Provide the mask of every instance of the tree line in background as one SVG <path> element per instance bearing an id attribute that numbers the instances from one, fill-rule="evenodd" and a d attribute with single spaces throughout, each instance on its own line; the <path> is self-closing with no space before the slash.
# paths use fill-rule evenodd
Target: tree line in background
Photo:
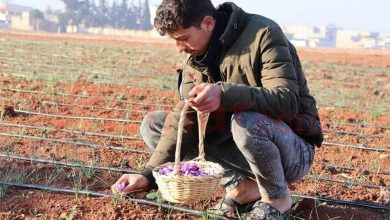
<path id="1" fill-rule="evenodd" d="M 97 5 L 95 0 L 61 0 L 65 5 L 65 12 L 59 13 L 58 16 L 61 29 L 69 25 L 89 27 L 109 27 L 122 29 L 148 30 L 152 29 L 148 0 L 139 0 L 138 5 L 136 5 L 132 2 L 130 3 L 126 0 L 119 1 L 115 0 L 111 4 L 106 0 L 99 0 Z"/>

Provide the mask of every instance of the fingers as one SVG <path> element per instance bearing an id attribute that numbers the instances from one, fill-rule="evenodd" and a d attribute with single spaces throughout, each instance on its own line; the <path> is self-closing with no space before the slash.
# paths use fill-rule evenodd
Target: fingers
<path id="1" fill-rule="evenodd" d="M 204 83 L 202 84 L 197 86 L 193 88 L 189 94 L 190 96 L 194 96 L 196 95 L 197 96 L 191 99 L 190 100 L 190 105 L 194 110 L 199 111 L 203 113 L 206 113 L 215 111 L 220 107 L 221 101 L 222 90 L 220 86 L 212 84 Z"/>
<path id="2" fill-rule="evenodd" d="M 148 183 L 144 176 L 139 175 L 129 174 L 123 174 L 118 180 L 111 188 L 113 194 L 125 195 L 130 193 L 139 192 L 145 191 L 145 189 L 148 185 Z"/>
<path id="3" fill-rule="evenodd" d="M 125 174 L 123 175 L 117 180 L 115 184 L 119 184 L 123 182 L 125 182 L 126 186 L 128 184 L 129 174 Z"/>
<path id="4" fill-rule="evenodd" d="M 125 174 L 121 176 L 117 181 L 111 188 L 111 189 L 114 194 L 118 194 L 125 195 L 129 193 L 137 191 L 136 189 L 135 191 L 135 183 L 136 182 L 132 181 L 132 177 L 131 174 Z"/>
<path id="5" fill-rule="evenodd" d="M 191 97 L 195 97 L 191 99 L 190 100 L 190 106 L 194 106 L 201 105 L 201 103 L 205 101 L 208 97 L 207 92 L 208 92 L 209 84 L 203 83 L 202 84 L 197 86 L 193 88 L 189 94 Z"/>
<path id="6" fill-rule="evenodd" d="M 124 189 L 126 189 L 129 184 L 128 185 L 129 174 L 124 174 L 117 180 L 115 184 L 111 186 L 112 193 L 115 194 L 122 194 L 123 196 L 124 192 L 123 194 Z"/>
<path id="7" fill-rule="evenodd" d="M 206 102 L 206 103 L 200 106 L 192 106 L 193 109 L 202 113 L 207 113 L 215 111 L 217 108 L 216 109 L 216 104 L 212 102 Z"/>
<path id="8" fill-rule="evenodd" d="M 189 93 L 190 98 L 191 97 L 194 97 L 204 89 L 207 85 L 206 83 L 203 83 L 199 85 L 194 87 Z"/>
<path id="9" fill-rule="evenodd" d="M 206 94 L 207 91 L 206 90 L 202 90 L 201 92 L 197 94 L 197 96 L 190 101 L 190 106 L 198 106 L 204 104 L 204 102 L 208 101 L 208 96 Z"/>

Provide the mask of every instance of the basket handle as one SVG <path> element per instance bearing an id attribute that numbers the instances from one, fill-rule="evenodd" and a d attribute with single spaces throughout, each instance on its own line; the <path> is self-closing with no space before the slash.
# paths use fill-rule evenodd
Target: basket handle
<path id="1" fill-rule="evenodd" d="M 197 112 L 198 125 L 199 141 L 199 146 L 198 144 L 199 150 L 199 159 L 204 161 L 205 159 L 204 141 L 206 128 L 210 113 L 205 113 Z"/>
<path id="2" fill-rule="evenodd" d="M 185 100 L 185 104 L 182 110 L 179 121 L 178 126 L 178 134 L 176 147 L 175 158 L 174 171 L 174 175 L 177 175 L 179 172 L 179 167 L 181 151 L 182 137 L 183 132 L 184 128 L 184 124 L 185 114 L 187 113 L 189 106 L 189 100 Z M 199 156 L 197 159 L 199 158 L 201 160 L 205 160 L 204 141 L 206 127 L 209 116 L 209 113 L 204 113 L 197 112 L 198 128 L 199 132 Z"/>

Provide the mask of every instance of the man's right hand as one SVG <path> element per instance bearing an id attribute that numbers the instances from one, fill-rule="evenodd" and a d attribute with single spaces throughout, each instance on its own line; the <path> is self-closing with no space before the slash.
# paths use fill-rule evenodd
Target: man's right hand
<path id="1" fill-rule="evenodd" d="M 111 188 L 113 194 L 125 195 L 131 193 L 135 192 L 134 193 L 138 192 L 145 191 L 148 189 L 150 184 L 148 179 L 142 175 L 138 174 L 123 174 Z M 121 186 L 125 187 L 123 188 L 123 190 Z"/>

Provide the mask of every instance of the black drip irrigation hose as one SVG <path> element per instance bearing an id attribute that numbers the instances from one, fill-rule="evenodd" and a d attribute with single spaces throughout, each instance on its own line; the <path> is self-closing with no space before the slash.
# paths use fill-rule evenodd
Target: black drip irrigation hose
<path id="1" fill-rule="evenodd" d="M 90 196 L 108 198 L 117 199 L 117 196 L 110 194 L 103 193 L 90 191 L 70 189 L 68 188 L 58 188 L 42 186 L 30 184 L 25 184 L 6 182 L 0 182 L 0 185 L 4 186 L 8 186 L 18 188 L 22 188 L 48 191 L 56 193 L 61 193 L 80 194 Z M 136 203 L 142 204 L 149 205 L 175 211 L 197 216 L 204 216 L 208 214 L 206 211 L 201 211 L 180 206 L 172 205 L 170 204 L 143 199 L 136 199 L 127 196 L 123 198 Z M 390 210 L 390 206 L 384 206 L 373 204 L 360 202 L 350 201 L 346 201 L 329 198 L 323 197 L 319 197 L 304 195 L 292 194 L 293 197 L 303 198 L 339 204 L 355 206 L 356 207 L 368 208 L 382 210 Z M 212 214 L 209 216 L 216 216 L 218 219 L 227 220 L 229 219 L 223 216 L 217 216 Z"/>
<path id="2" fill-rule="evenodd" d="M 291 196 L 306 199 L 318 200 L 320 201 L 333 203 L 347 205 L 355 206 L 359 207 L 375 209 L 384 210 L 390 210 L 390 206 L 384 205 L 383 206 L 374 204 L 360 202 L 352 201 L 348 201 L 340 200 L 324 197 L 318 197 L 306 195 L 292 194 L 291 195 Z"/>
<path id="3" fill-rule="evenodd" d="M 98 121 L 110 121 L 115 122 L 134 123 L 139 124 L 143 121 L 136 120 L 118 119 L 103 118 L 89 117 L 85 117 L 69 116 L 59 115 L 47 113 L 34 112 L 30 111 L 20 110 L 13 110 L 17 113 L 32 115 L 39 115 L 43 116 L 60 118 L 71 119 L 87 120 Z"/>
<path id="4" fill-rule="evenodd" d="M 93 99 L 108 102 L 106 101 L 113 102 L 117 102 L 121 103 L 138 105 L 147 106 L 166 107 L 172 107 L 172 105 L 164 104 L 145 103 L 141 102 L 129 101 L 117 99 L 102 98 L 93 96 L 77 95 L 68 94 L 54 93 L 48 93 L 37 91 L 28 90 L 16 89 L 1 87 L 0 86 L 0 90 L 15 92 L 24 93 L 40 94 L 45 95 L 53 95 L 65 97 L 83 98 L 88 99 Z"/>
<path id="5" fill-rule="evenodd" d="M 103 82 L 106 83 L 108 82 L 112 84 L 121 85 L 132 86 L 129 88 L 144 88 L 155 89 L 155 87 L 150 87 L 152 86 L 148 85 L 148 81 L 142 81 L 138 83 L 129 82 L 125 82 L 122 80 L 118 79 L 106 78 L 102 78 L 102 80 L 95 80 L 91 79 L 87 80 L 87 82 L 92 83 L 99 83 Z M 79 82 L 75 79 L 71 79 L 68 81 L 43 78 L 41 73 L 41 77 L 28 75 L 23 74 L 23 72 L 19 74 L 20 73 L 14 73 L 14 71 L 10 73 L 0 73 L 0 76 L 10 76 L 14 78 L 18 77 L 20 78 L 27 79 L 31 80 L 31 79 L 39 81 L 48 82 L 60 83 L 67 84 L 65 83 L 72 84 Z M 47 75 L 54 76 L 59 76 L 63 76 L 59 74 L 56 74 L 44 73 L 46 77 Z M 95 73 L 93 72 L 89 72 L 93 74 Z M 137 76 L 135 76 L 134 78 L 135 80 Z"/>
<path id="6" fill-rule="evenodd" d="M 367 123 L 343 123 L 331 121 L 323 121 L 322 124 L 332 126 L 345 126 L 354 127 L 371 128 L 379 128 L 389 130 L 390 128 L 390 127 L 386 126 L 376 125 L 371 125 Z"/>
<path id="7" fill-rule="evenodd" d="M 101 145 L 88 143 L 75 141 L 69 141 L 58 139 L 53 139 L 41 137 L 32 136 L 15 134 L 9 133 L 0 133 L 0 136 L 12 137 L 19 138 L 31 139 L 45 141 L 54 142 L 59 143 L 76 145 L 83 146 L 95 149 L 99 149 L 100 148 L 105 149 L 109 149 L 127 152 L 133 153 L 144 154 L 151 154 L 151 152 L 149 151 L 136 150 L 124 147 L 113 146 L 107 145 Z M 143 139 L 138 139 L 141 140 Z"/>
<path id="8" fill-rule="evenodd" d="M 75 167 L 85 167 L 98 169 L 102 170 L 106 170 L 118 172 L 132 173 L 137 174 L 141 173 L 142 172 L 136 170 L 126 169 L 107 167 L 96 166 L 84 164 L 76 163 L 69 163 L 60 161 L 41 159 L 43 158 L 30 158 L 21 156 L 13 155 L 8 153 L 0 152 L 0 157 L 15 159 L 21 160 L 25 160 L 33 162 L 37 162 L 54 164 L 59 165 Z M 312 175 L 307 175 L 307 179 L 308 178 L 318 181 L 327 182 L 334 182 L 352 186 L 356 185 L 358 186 L 362 186 L 370 188 L 378 188 L 388 190 L 390 190 L 390 187 L 375 185 L 357 182 L 351 181 L 346 181 L 328 178 Z"/>
<path id="9" fill-rule="evenodd" d="M 384 135 L 372 135 L 360 133 L 354 132 L 348 132 L 339 130 L 329 129 L 323 129 L 324 132 L 329 133 L 336 133 L 346 135 L 362 137 L 375 138 L 390 139 L 390 136 Z"/>
<path id="10" fill-rule="evenodd" d="M 63 193 L 80 194 L 88 196 L 100 197 L 116 199 L 118 198 L 117 196 L 110 194 L 103 193 L 83 190 L 77 191 L 79 190 L 64 188 L 58 188 L 28 184 L 24 184 L 5 182 L 0 182 L 0 185 L 8 186 L 13 187 L 19 188 L 23 188 L 48 191 L 58 193 Z M 126 196 L 125 199 L 136 203 L 142 204 L 149 205 L 175 211 L 197 216 L 206 216 L 207 212 L 174 205 L 142 199 L 137 199 Z M 219 215 L 217 219 L 228 220 L 228 218 Z"/>
<path id="11" fill-rule="evenodd" d="M 0 157 L 2 157 L 8 159 L 24 160 L 26 161 L 44 163 L 67 166 L 72 167 L 84 167 L 93 169 L 110 171 L 119 172 L 132 173 L 139 174 L 142 172 L 140 171 L 127 169 L 111 167 L 107 167 L 97 166 L 79 163 L 73 163 L 58 161 L 52 160 L 48 160 L 41 158 L 32 158 L 14 155 L 3 152 L 0 152 Z"/>
<path id="12" fill-rule="evenodd" d="M 22 138 L 33 139 L 47 141 L 60 143 L 78 145 L 85 146 L 93 148 L 107 148 L 115 150 L 126 151 L 134 153 L 149 154 L 151 153 L 147 151 L 134 150 L 125 148 L 124 147 L 108 146 L 94 144 L 82 142 L 68 141 L 57 139 L 53 139 L 40 137 L 24 135 L 21 135 L 9 133 L 0 133 L 0 136 L 4 136 Z M 328 142 L 324 142 L 321 144 L 331 146 L 338 146 L 345 147 L 354 148 L 362 150 L 368 150 L 380 152 L 390 152 L 390 148 L 372 148 L 361 145 L 353 145 L 336 143 Z M 138 139 L 133 139 L 136 140 L 143 140 L 140 138 Z"/>
<path id="13" fill-rule="evenodd" d="M 123 111 L 131 113 L 136 112 L 134 113 L 138 113 L 145 114 L 149 112 L 150 111 L 144 110 L 135 110 L 123 108 L 107 107 L 106 107 L 91 105 L 72 104 L 49 101 L 42 101 L 42 104 L 50 105 L 55 106 L 65 106 L 83 108 L 87 108 L 93 110 L 106 110 Z M 376 125 L 371 125 L 367 123 L 342 123 L 331 121 L 325 121 L 322 123 L 332 127 L 339 126 L 359 127 L 366 128 L 377 128 L 381 129 L 390 130 L 390 127 L 386 126 Z M 352 135 L 360 135 L 362 134 L 354 133 L 349 133 Z M 337 130 L 333 130 L 335 132 L 345 132 L 343 131 Z M 19 100 L 17 101 L 21 102 L 23 101 L 28 102 L 28 100 Z M 4 99 L 5 98 L 0 98 L 0 99 Z"/>
<path id="14" fill-rule="evenodd" d="M 339 143 L 329 142 L 323 142 L 322 145 L 335 146 L 346 147 L 350 148 L 354 148 L 362 150 L 367 150 L 381 152 L 390 152 L 390 147 L 386 146 L 385 148 L 369 147 L 362 145 L 343 144 Z"/>
<path id="15" fill-rule="evenodd" d="M 129 136 L 123 136 L 110 134 L 94 133 L 90 132 L 74 131 L 70 130 L 47 127 L 36 126 L 17 124 L 13 124 L 0 122 L 0 126 L 16 127 L 21 128 L 33 129 L 49 131 L 62 132 L 66 133 L 83 135 L 90 136 L 96 136 L 103 137 L 120 139 L 137 140 L 141 140 L 140 138 Z"/>
<path id="16" fill-rule="evenodd" d="M 350 106 L 340 105 L 322 105 L 318 104 L 317 107 L 319 109 L 336 109 L 334 108 L 342 109 L 350 111 L 352 110 L 353 111 L 366 113 L 370 113 L 374 110 L 378 110 L 376 109 L 372 108 L 362 108 L 362 107 L 358 110 L 355 109 Z M 389 111 L 385 110 L 381 111 L 381 113 L 382 115 L 387 114 L 389 114 Z"/>
<path id="17" fill-rule="evenodd" d="M 390 187 L 384 186 L 375 185 L 363 183 L 351 181 L 350 180 L 346 181 L 334 179 L 328 178 L 323 177 L 314 175 L 307 175 L 306 178 L 312 179 L 315 181 L 328 182 L 332 182 L 339 183 L 350 186 L 363 186 L 369 188 L 374 188 L 381 189 L 390 190 Z"/>
<path id="18" fill-rule="evenodd" d="M 342 166 L 330 164 L 325 164 L 324 163 L 325 167 L 338 169 L 353 170 L 357 170 L 360 169 L 356 167 Z M 370 169 L 362 169 L 363 171 L 367 171 L 371 173 L 379 174 L 383 174 L 390 175 L 390 171 L 380 171 L 382 170 L 377 171 Z"/>
<path id="19" fill-rule="evenodd" d="M 42 101 L 42 104 L 46 105 L 59 106 L 66 106 L 71 107 L 86 108 L 92 110 L 107 110 L 122 111 L 132 113 L 134 112 L 137 113 L 145 114 L 149 111 L 145 110 L 135 110 L 123 108 L 105 107 L 92 105 L 88 105 L 72 104 L 62 103 L 56 102 Z"/>

